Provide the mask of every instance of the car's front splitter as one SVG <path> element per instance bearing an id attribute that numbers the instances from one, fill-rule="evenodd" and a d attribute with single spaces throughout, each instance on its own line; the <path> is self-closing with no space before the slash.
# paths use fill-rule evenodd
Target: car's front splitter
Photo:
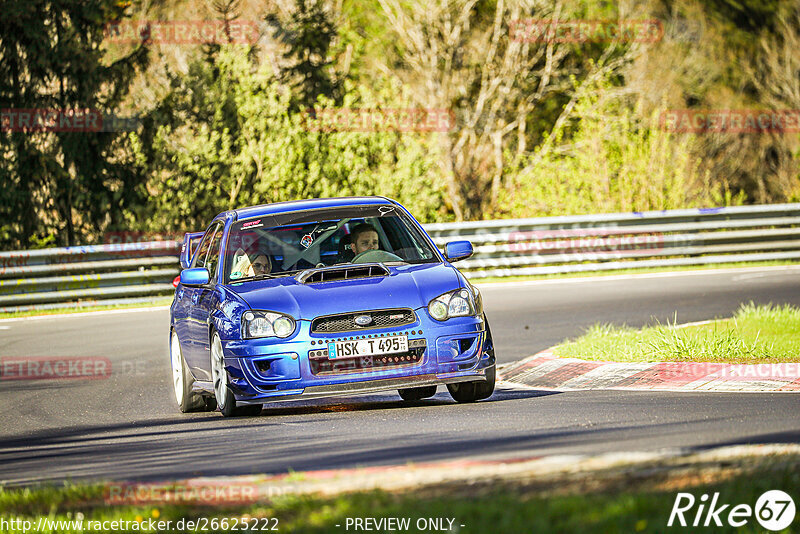
<path id="1" fill-rule="evenodd" d="M 383 391 L 392 391 L 400 389 L 436 385 L 441 385 L 485 379 L 486 368 L 457 376 L 445 377 L 438 375 L 418 375 L 406 377 L 377 379 L 326 385 L 312 386 L 306 388 L 297 393 L 289 393 L 251 398 L 237 399 L 237 404 L 247 405 L 252 404 L 260 404 L 268 402 L 287 401 L 305 399 L 375 393 Z"/>

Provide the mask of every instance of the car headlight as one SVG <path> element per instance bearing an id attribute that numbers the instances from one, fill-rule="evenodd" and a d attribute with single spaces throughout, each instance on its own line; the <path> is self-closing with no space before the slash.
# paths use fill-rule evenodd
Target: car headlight
<path id="1" fill-rule="evenodd" d="M 460 317 L 476 315 L 476 309 L 473 294 L 467 289 L 459 289 L 444 294 L 434 299 L 429 303 L 428 308 L 430 315 L 435 319 L 439 321 L 443 321 L 453 317 Z"/>
<path id="2" fill-rule="evenodd" d="M 475 311 L 477 316 L 483 316 L 484 313 L 483 306 L 482 296 L 479 290 L 476 286 L 470 284 L 470 287 L 473 293 L 474 297 Z"/>
<path id="3" fill-rule="evenodd" d="M 246 339 L 269 337 L 287 338 L 294 332 L 296 325 L 294 319 L 286 315 L 274 312 L 260 311 L 246 311 L 242 316 L 242 337 Z"/>

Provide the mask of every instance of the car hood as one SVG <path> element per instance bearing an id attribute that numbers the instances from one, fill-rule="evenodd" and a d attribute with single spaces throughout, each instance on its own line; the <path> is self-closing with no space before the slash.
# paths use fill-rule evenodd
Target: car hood
<path id="1" fill-rule="evenodd" d="M 232 284 L 228 287 L 238 294 L 252 309 L 276 311 L 288 314 L 298 319 L 310 320 L 317 316 L 366 310 L 402 307 L 415 309 L 426 306 L 429 301 L 445 292 L 461 287 L 461 281 L 454 267 L 442 264 L 387 266 L 391 274 L 387 276 L 319 283 L 302 284 L 293 277 L 288 277 Z"/>

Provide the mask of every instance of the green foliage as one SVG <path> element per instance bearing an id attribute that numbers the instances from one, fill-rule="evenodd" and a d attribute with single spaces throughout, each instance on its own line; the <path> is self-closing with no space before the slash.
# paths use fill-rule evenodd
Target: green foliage
<path id="1" fill-rule="evenodd" d="M 92 242 L 110 230 L 176 231 L 202 228 L 218 211 L 243 205 L 319 196 L 381 194 L 399 199 L 424 221 L 667 209 L 759 202 L 800 202 L 800 138 L 794 133 L 723 135 L 671 134 L 657 127 L 662 109 L 796 109 L 796 61 L 791 52 L 800 32 L 796 6 L 774 0 L 724 0 L 639 3 L 623 13 L 617 4 L 571 0 L 562 4 L 560 20 L 660 19 L 666 32 L 659 43 L 575 42 L 553 52 L 557 60 L 543 82 L 547 43 L 525 43 L 535 60 L 490 81 L 499 72 L 485 51 L 494 50 L 482 36 L 494 25 L 497 1 L 443 3 L 454 18 L 467 5 L 468 29 L 443 39 L 455 27 L 443 16 L 418 26 L 413 38 L 397 29 L 403 20 L 391 20 L 380 0 L 330 2 L 303 0 L 282 3 L 182 0 L 155 2 L 104 0 L 6 0 L 0 20 L 0 108 L 95 108 L 104 112 L 143 116 L 145 127 L 136 133 L 16 132 L 0 129 L 0 249 L 31 248 Z M 225 18 L 261 19 L 264 37 L 256 47 L 167 45 L 147 73 L 148 49 L 103 44 L 105 23 L 130 16 L 168 19 L 179 13 L 215 17 L 209 5 L 225 7 Z M 458 126 L 448 134 L 309 131 L 306 109 L 343 107 L 404 108 L 428 106 L 452 109 Z M 622 59 L 601 84 L 580 88 L 603 57 L 607 64 Z M 443 43 L 452 37 L 452 55 L 437 55 L 429 43 Z M 526 16 L 548 18 L 552 6 L 522 11 Z M 415 0 L 398 4 L 407 13 L 430 7 Z M 582 95 L 566 121 L 559 120 L 577 90 Z M 505 31 L 498 36 L 499 55 L 511 44 Z M 501 87 L 489 100 L 482 100 L 482 86 Z M 423 39 L 422 54 L 413 55 L 414 39 Z M 506 2 L 508 14 L 519 4 Z M 132 87 L 148 93 L 128 95 Z"/>
<path id="2" fill-rule="evenodd" d="M 701 162 L 693 153 L 694 135 L 676 135 L 659 128 L 660 108 L 643 118 L 641 109 L 627 101 L 608 97 L 611 87 L 606 83 L 589 89 L 575 107 L 576 124 L 574 133 L 568 137 L 565 131 L 553 131 L 555 149 L 542 145 L 522 163 L 523 169 L 510 169 L 509 185 L 501 195 L 497 212 L 502 216 L 520 217 L 524 216 L 660 210 L 718 205 L 739 204 L 744 200 L 742 196 L 733 197 L 722 182 L 712 183 L 709 175 L 701 170 Z"/>
<path id="3" fill-rule="evenodd" d="M 293 10 L 285 27 L 281 26 L 279 19 L 273 14 L 267 16 L 267 21 L 278 27 L 274 36 L 287 45 L 287 51 L 282 55 L 288 63 L 280 76 L 293 93 L 292 103 L 294 109 L 305 109 L 313 106 L 318 96 L 322 95 L 334 99 L 338 93 L 339 81 L 333 79 L 331 72 L 332 61 L 329 56 L 332 43 L 338 33 L 321 0 L 295 0 Z"/>
<path id="4" fill-rule="evenodd" d="M 4 131 L 0 131 L 0 188 L 4 192 L 0 199 L 0 217 L 4 222 L 1 231 L 5 248 L 30 247 L 56 236 L 60 245 L 74 244 L 119 217 L 128 205 L 146 201 L 136 195 L 137 176 L 130 172 L 124 149 L 119 142 L 121 135 L 115 132 L 104 133 L 81 131 Z M 105 114 L 115 112 L 125 97 L 135 72 L 147 64 L 147 49 L 140 48 L 109 65 L 105 64 L 101 44 L 106 23 L 124 16 L 124 8 L 115 0 L 10 0 L 4 2 L 0 38 L 0 109 L 95 110 Z"/>
<path id="5" fill-rule="evenodd" d="M 266 65 L 256 66 L 246 48 L 231 47 L 211 52 L 191 65 L 188 75 L 174 78 L 174 90 L 165 101 L 163 115 L 172 110 L 171 118 L 159 126 L 151 144 L 134 135 L 134 144 L 151 180 L 147 187 L 153 196 L 153 215 L 147 219 L 151 230 L 179 231 L 203 228 L 217 212 L 242 206 L 307 198 L 357 195 L 386 195 L 401 201 L 423 220 L 440 220 L 448 216 L 441 211 L 443 194 L 424 135 L 395 132 L 332 132 L 315 130 L 308 113 L 292 111 L 291 93 L 282 87 Z M 345 107 L 377 107 L 378 103 L 366 88 L 351 88 L 344 100 Z M 330 109 L 334 102 L 322 98 L 318 110 Z"/>

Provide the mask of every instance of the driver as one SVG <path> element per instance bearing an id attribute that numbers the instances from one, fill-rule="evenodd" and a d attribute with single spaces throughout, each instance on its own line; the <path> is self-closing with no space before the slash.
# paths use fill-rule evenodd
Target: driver
<path id="1" fill-rule="evenodd" d="M 351 241 L 350 248 L 357 257 L 361 253 L 371 250 L 379 250 L 379 238 L 378 233 L 374 227 L 368 223 L 362 223 L 355 226 L 351 232 Z"/>

